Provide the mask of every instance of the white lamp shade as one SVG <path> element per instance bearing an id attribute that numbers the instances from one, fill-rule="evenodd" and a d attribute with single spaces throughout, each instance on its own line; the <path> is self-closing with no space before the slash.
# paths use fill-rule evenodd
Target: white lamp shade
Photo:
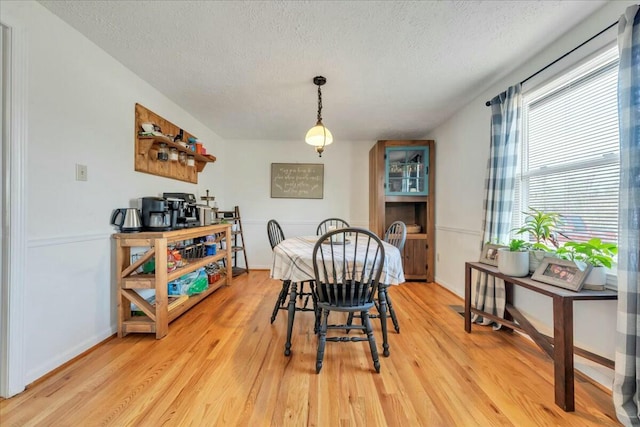
<path id="1" fill-rule="evenodd" d="M 333 137 L 330 131 L 322 124 L 318 124 L 307 132 L 305 139 L 306 143 L 316 147 L 330 145 L 333 141 Z"/>

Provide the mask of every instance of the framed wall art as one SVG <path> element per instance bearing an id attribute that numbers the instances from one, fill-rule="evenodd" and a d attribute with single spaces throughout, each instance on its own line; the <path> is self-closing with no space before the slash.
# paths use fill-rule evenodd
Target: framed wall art
<path id="1" fill-rule="evenodd" d="M 292 163 L 271 163 L 271 198 L 323 199 L 324 169 L 324 164 Z"/>
<path id="2" fill-rule="evenodd" d="M 585 279 L 592 266 L 588 264 L 582 269 L 572 261 L 548 257 L 545 257 L 532 275 L 532 279 L 541 282 L 571 290 L 577 292 L 581 290 Z"/>
<path id="3" fill-rule="evenodd" d="M 498 249 L 502 248 L 506 248 L 508 246 L 495 244 L 486 243 L 483 247 L 481 256 L 479 262 L 490 265 L 497 266 L 498 264 Z"/>

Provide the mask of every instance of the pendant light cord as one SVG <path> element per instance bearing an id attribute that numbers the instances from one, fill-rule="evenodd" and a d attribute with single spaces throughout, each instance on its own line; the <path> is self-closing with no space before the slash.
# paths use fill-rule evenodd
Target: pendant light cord
<path id="1" fill-rule="evenodd" d="M 321 124 L 322 120 L 321 112 L 322 108 L 322 100 L 321 87 L 322 86 L 318 85 L 318 105 L 317 120 L 317 124 Z"/>

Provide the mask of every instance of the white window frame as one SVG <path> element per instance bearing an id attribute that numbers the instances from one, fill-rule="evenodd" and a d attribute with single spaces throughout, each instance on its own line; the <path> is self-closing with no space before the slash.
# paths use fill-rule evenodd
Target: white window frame
<path id="1" fill-rule="evenodd" d="M 617 44 L 612 41 L 573 65 L 539 83 L 524 86 L 523 91 L 522 138 L 522 145 L 519 150 L 516 178 L 517 182 L 516 187 L 520 190 L 515 196 L 519 196 L 514 202 L 514 216 L 512 223 L 515 227 L 519 227 L 525 218 L 522 212 L 528 210 L 529 190 L 528 180 L 532 177 L 574 169 L 577 165 L 565 166 L 552 166 L 543 170 L 537 169 L 529 172 L 527 163 L 528 143 L 528 110 L 527 105 L 533 103 L 552 92 L 558 90 L 576 80 L 591 73 L 595 69 L 618 60 Z M 616 154 L 612 153 L 606 156 L 581 163 L 579 167 L 609 165 L 619 162 L 619 152 Z M 610 271 L 607 278 L 607 287 L 617 289 L 617 270 L 615 266 Z M 516 239 L 523 236 L 511 236 Z"/>

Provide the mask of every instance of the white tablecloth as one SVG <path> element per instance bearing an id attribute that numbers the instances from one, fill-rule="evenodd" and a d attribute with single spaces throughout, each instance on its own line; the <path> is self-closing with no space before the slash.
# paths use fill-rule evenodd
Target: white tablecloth
<path id="1" fill-rule="evenodd" d="M 312 255 L 314 246 L 320 236 L 304 236 L 285 239 L 273 249 L 273 260 L 271 270 L 271 278 L 296 282 L 306 281 L 315 279 L 314 275 Z M 388 285 L 397 285 L 405 281 L 402 264 L 401 254 L 395 246 L 383 242 L 385 253 L 385 259 L 382 273 L 380 279 L 380 283 Z M 346 245 L 347 249 L 345 253 L 347 257 L 353 258 L 353 250 L 348 250 L 349 246 L 356 243 L 351 242 Z M 323 245 L 323 249 L 329 255 L 330 245 Z"/>

